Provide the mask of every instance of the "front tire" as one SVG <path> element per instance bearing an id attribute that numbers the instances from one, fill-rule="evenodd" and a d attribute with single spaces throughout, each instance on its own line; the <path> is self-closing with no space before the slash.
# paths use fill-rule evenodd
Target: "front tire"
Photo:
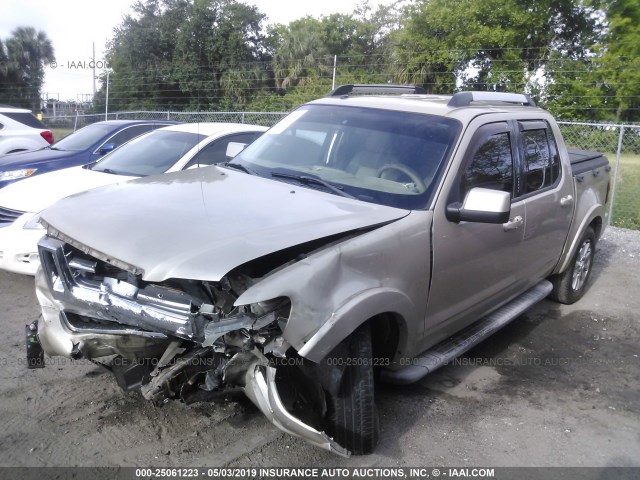
<path id="1" fill-rule="evenodd" d="M 578 248 L 568 268 L 561 274 L 557 275 L 552 279 L 553 287 L 552 298 L 558 302 L 564 304 L 572 304 L 579 300 L 585 293 L 587 282 L 591 273 L 595 250 L 596 239 L 594 231 L 592 227 L 588 227 L 580 241 Z"/>
<path id="2" fill-rule="evenodd" d="M 327 410 L 325 417 L 325 427 L 327 432 L 338 443 L 355 454 L 368 454 L 373 452 L 377 444 L 379 435 L 379 423 L 374 394 L 374 378 L 372 360 L 371 330 L 369 325 L 365 324 L 357 329 L 334 350 L 330 356 L 336 354 L 335 361 L 344 364 L 344 370 L 334 394 L 325 390 Z"/>

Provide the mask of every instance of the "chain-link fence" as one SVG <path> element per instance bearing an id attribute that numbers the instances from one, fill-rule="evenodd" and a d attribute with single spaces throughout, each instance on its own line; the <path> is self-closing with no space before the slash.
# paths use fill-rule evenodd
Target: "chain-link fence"
<path id="1" fill-rule="evenodd" d="M 621 227 L 640 230 L 640 125 L 620 125 L 574 122 L 560 122 L 561 130 L 566 144 L 571 147 L 602 152 L 608 157 L 612 167 L 611 175 L 612 181 L 610 206 L 610 224 Z"/>
<path id="2" fill-rule="evenodd" d="M 69 133 L 85 126 L 99 121 L 110 120 L 129 120 L 133 119 L 152 120 L 172 120 L 189 123 L 200 122 L 217 122 L 246 123 L 265 126 L 271 126 L 286 114 L 282 112 L 182 112 L 160 111 L 129 111 L 125 112 L 116 112 L 105 114 L 97 114 L 66 116 L 44 117 L 43 122 L 50 128 L 62 130 L 62 134 Z"/>
<path id="3" fill-rule="evenodd" d="M 565 141 L 568 146 L 586 150 L 594 150 L 602 152 L 609 158 L 612 168 L 612 184 L 610 206 L 610 223 L 616 226 L 640 230 L 640 125 L 623 125 L 574 122 L 559 122 Z M 124 119 L 172 120 L 183 122 L 222 122 L 245 123 L 272 126 L 288 112 L 194 112 L 130 111 L 105 114 L 47 117 L 42 119 L 49 128 L 58 129 L 57 138 L 97 121 Z"/>

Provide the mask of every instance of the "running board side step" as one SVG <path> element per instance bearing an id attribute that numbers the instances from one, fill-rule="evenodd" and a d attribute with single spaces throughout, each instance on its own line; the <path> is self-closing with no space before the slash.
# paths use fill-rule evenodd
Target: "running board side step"
<path id="1" fill-rule="evenodd" d="M 396 371 L 386 370 L 381 371 L 381 380 L 387 383 L 398 384 L 410 384 L 415 382 L 461 355 L 504 326 L 522 314 L 528 309 L 548 296 L 553 288 L 549 281 L 545 280 L 485 317 L 469 326 L 414 358 L 409 366 Z"/>

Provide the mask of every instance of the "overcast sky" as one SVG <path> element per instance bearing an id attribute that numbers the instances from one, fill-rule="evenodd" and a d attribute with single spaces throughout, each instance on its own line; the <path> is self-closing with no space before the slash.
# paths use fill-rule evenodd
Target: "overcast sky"
<path id="1" fill-rule="evenodd" d="M 95 42 L 96 60 L 101 59 L 105 49 L 105 44 L 111 37 L 113 28 L 119 24 L 135 0 L 0 0 L 0 39 L 5 40 L 15 28 L 22 26 L 32 26 L 45 32 L 53 42 L 56 58 L 56 68 L 47 68 L 43 93 L 50 97 L 62 100 L 81 100 L 93 91 L 92 70 L 88 68 L 82 68 L 82 62 L 90 62 L 92 55 L 92 43 Z M 316 17 L 333 13 L 351 13 L 362 0 L 319 0 L 315 1 L 303 0 L 244 0 L 243 3 L 254 4 L 268 17 L 267 23 L 286 23 L 309 14 Z M 393 0 L 370 0 L 371 6 L 393 3 Z"/>

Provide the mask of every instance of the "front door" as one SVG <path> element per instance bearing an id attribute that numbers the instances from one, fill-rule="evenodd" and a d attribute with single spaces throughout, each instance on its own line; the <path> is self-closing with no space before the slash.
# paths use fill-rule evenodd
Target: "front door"
<path id="1" fill-rule="evenodd" d="M 432 282 L 427 306 L 426 331 L 436 332 L 433 338 L 425 339 L 426 346 L 449 336 L 487 311 L 497 307 L 496 301 L 514 296 L 521 290 L 524 281 L 521 268 L 522 248 L 526 219 L 525 201 L 515 198 L 518 189 L 517 156 L 518 143 L 512 124 L 508 122 L 497 122 L 482 125 L 474 134 L 455 180 L 441 196 L 443 202 L 439 203 L 434 213 L 433 234 Z M 445 204 L 464 200 L 465 195 L 472 187 L 479 187 L 507 191 L 512 194 L 510 221 L 504 224 L 475 223 L 462 221 L 458 223 L 448 220 L 445 214 Z"/>

